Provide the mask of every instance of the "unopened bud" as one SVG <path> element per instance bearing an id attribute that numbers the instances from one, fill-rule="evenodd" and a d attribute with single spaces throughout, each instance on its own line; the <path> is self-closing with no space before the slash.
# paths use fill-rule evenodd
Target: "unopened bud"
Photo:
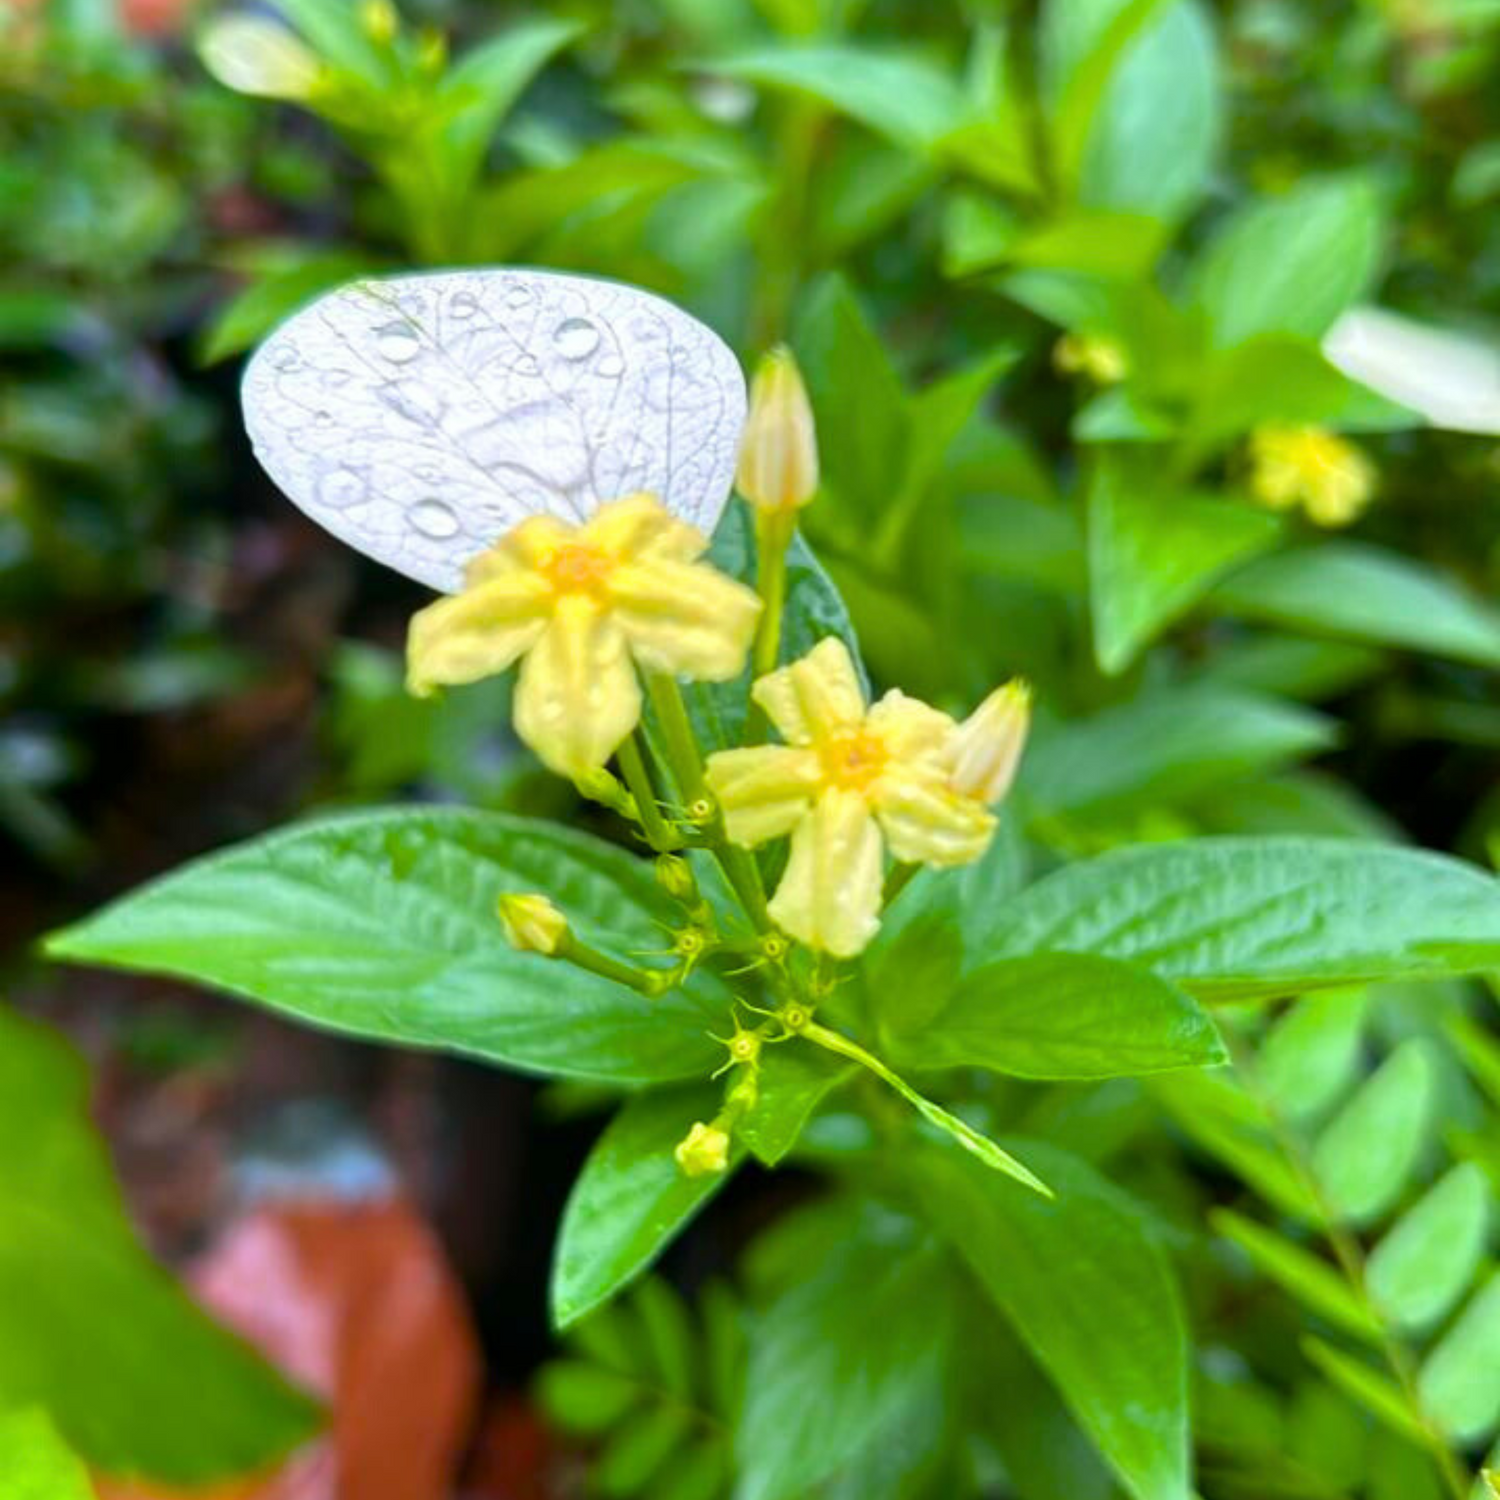
<path id="1" fill-rule="evenodd" d="M 399 15 L 391 0 L 361 0 L 358 13 L 361 28 L 369 39 L 379 45 L 388 45 L 398 34 L 400 23 Z"/>
<path id="2" fill-rule="evenodd" d="M 674 855 L 663 855 L 657 859 L 655 869 L 658 883 L 672 898 L 685 902 L 693 899 L 697 892 L 696 882 L 692 871 L 686 860 Z"/>
<path id="3" fill-rule="evenodd" d="M 1053 364 L 1060 373 L 1082 375 L 1096 385 L 1111 385 L 1120 382 L 1128 373 L 1128 364 L 1124 349 L 1113 340 L 1099 335 L 1071 332 L 1063 335 L 1053 347 Z"/>
<path id="4" fill-rule="evenodd" d="M 205 67 L 219 82 L 240 93 L 271 98 L 305 100 L 313 94 L 322 76 L 322 66 L 316 55 L 289 29 L 266 18 L 242 14 L 224 16 L 211 21 L 199 37 L 198 52 Z"/>
<path id="5" fill-rule="evenodd" d="M 549 899 L 539 894 L 507 894 L 500 895 L 497 902 L 497 914 L 510 944 L 519 951 L 554 955 L 568 932 L 567 918 Z"/>
<path id="6" fill-rule="evenodd" d="M 697 1177 L 721 1173 L 727 1170 L 729 1155 L 730 1138 L 727 1132 L 717 1125 L 694 1122 L 687 1136 L 674 1149 L 674 1157 L 683 1174 L 689 1177 Z"/>
<path id="7" fill-rule="evenodd" d="M 818 490 L 819 470 L 814 420 L 804 383 L 790 350 L 778 346 L 763 357 L 753 378 L 749 412 L 743 437 L 736 482 L 738 490 L 750 503 L 765 510 L 788 511 L 807 504 Z"/>
<path id="8" fill-rule="evenodd" d="M 1022 679 L 1015 679 L 991 693 L 959 727 L 954 744 L 950 782 L 954 791 L 993 807 L 1003 800 L 1015 780 L 1029 727 L 1031 708 L 1031 689 Z"/>

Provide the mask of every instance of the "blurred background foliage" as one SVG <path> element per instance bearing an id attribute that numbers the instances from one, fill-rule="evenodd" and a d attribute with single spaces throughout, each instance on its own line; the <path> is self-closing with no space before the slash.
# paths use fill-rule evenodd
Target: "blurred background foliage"
<path id="1" fill-rule="evenodd" d="M 419 592 L 341 552 L 275 495 L 250 458 L 235 410 L 237 357 L 308 296 L 361 273 L 410 265 L 525 263 L 599 273 L 664 291 L 716 327 L 746 359 L 785 339 L 803 364 L 818 416 L 825 486 L 805 525 L 848 602 L 875 677 L 957 706 L 1014 671 L 1034 679 L 1042 716 L 1015 807 L 1016 841 L 1036 869 L 1132 840 L 1275 831 L 1408 839 L 1490 861 L 1500 821 L 1500 545 L 1493 342 L 1500 305 L 1500 7 L 1489 0 L 968 0 L 569 0 L 526 6 L 467 0 L 282 0 L 231 12 L 173 0 L 11 0 L 0 19 L 0 834 L 7 962 L 34 995 L 60 987 L 28 973 L 26 941 L 44 926 L 176 859 L 311 808 L 415 793 L 541 813 L 565 798 L 503 733 L 502 687 L 415 703 L 401 690 L 400 639 Z M 1500 1415 L 1494 1282 L 1443 1323 L 1488 1272 L 1499 1056 L 1482 994 L 1426 988 L 1316 1001 L 1237 1022 L 1241 1078 L 1022 1089 L 977 1104 L 1077 1150 L 1150 1201 L 1188 1282 L 1199 1339 L 1205 1496 L 1442 1495 L 1444 1452 L 1481 1456 Z M 605 1439 L 600 1493 L 668 1495 L 661 1469 L 698 1407 L 681 1496 L 710 1500 L 728 1481 L 734 1378 L 705 1365 L 653 1426 L 638 1419 L 651 1346 L 600 1331 L 549 1371 L 541 1393 L 564 1427 Z M 1472 340 L 1461 393 L 1479 413 L 1453 432 L 1348 377 L 1324 352 L 1341 316 L 1373 303 Z M 1043 1438 L 979 1428 L 902 1468 L 891 1494 L 1017 1493 L 1031 1500 L 1111 1493 L 1058 1407 Z M 719 1288 L 689 1322 L 664 1289 L 609 1317 L 646 1319 L 669 1344 L 736 1348 L 735 1297 Z M 1411 1389 L 1374 1391 L 1311 1316 L 1353 1341 L 1410 1343 Z M 150 1045 L 157 1073 L 203 1066 L 194 1015 L 150 1036 L 115 1010 L 110 1045 Z M 745 1281 L 755 1297 L 789 1285 L 775 1245 L 837 1237 L 812 1208 L 757 1248 Z M 917 1429 L 943 1389 L 918 1381 L 890 1409 Z M 1425 1257 L 1459 1222 L 1474 1252 L 1440 1274 Z M 1004 1377 L 1048 1397 L 1019 1349 L 996 1348 Z M 1349 1294 L 1367 1248 L 1378 1317 Z M 941 1368 L 969 1386 L 997 1376 L 968 1355 Z M 881 1222 L 867 1244 L 900 1243 L 914 1226 Z M 721 1235 L 685 1279 L 731 1258 Z"/>

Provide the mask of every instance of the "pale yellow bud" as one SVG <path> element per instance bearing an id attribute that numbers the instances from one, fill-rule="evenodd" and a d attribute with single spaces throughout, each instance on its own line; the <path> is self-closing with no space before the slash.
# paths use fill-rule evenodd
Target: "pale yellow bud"
<path id="1" fill-rule="evenodd" d="M 497 913 L 508 941 L 519 951 L 553 955 L 568 932 L 567 917 L 547 898 L 539 894 L 508 894 L 500 895 L 497 902 Z"/>
<path id="2" fill-rule="evenodd" d="M 694 1122 L 687 1136 L 675 1147 L 674 1156 L 681 1171 L 689 1178 L 721 1173 L 727 1170 L 729 1155 L 730 1138 L 727 1132 L 716 1125 Z"/>
<path id="3" fill-rule="evenodd" d="M 762 357 L 752 384 L 750 408 L 743 438 L 736 481 L 740 493 L 756 507 L 778 511 L 792 510 L 807 504 L 816 492 L 819 480 L 818 458 L 813 414 L 800 373 L 790 350 L 780 346 Z"/>
<path id="4" fill-rule="evenodd" d="M 1053 360 L 1056 369 L 1063 374 L 1081 374 L 1097 385 L 1117 384 L 1128 374 L 1128 363 L 1123 348 L 1113 340 L 1099 335 L 1070 332 L 1063 335 L 1054 347 Z"/>
<path id="5" fill-rule="evenodd" d="M 213 19 L 199 36 L 198 53 L 205 67 L 219 82 L 238 92 L 256 96 L 294 100 L 308 99 L 318 86 L 322 71 L 318 57 L 289 29 L 270 20 L 253 15 L 228 15 Z"/>
<path id="6" fill-rule="evenodd" d="M 953 743 L 950 783 L 956 792 L 994 807 L 1003 800 L 1015 780 L 1029 728 L 1031 708 L 1031 689 L 1022 679 L 1015 679 L 991 693 L 959 727 Z"/>
<path id="7" fill-rule="evenodd" d="M 398 13 L 391 0 L 360 0 L 359 17 L 361 27 L 367 36 L 378 45 L 388 45 L 398 34 L 400 22 Z"/>

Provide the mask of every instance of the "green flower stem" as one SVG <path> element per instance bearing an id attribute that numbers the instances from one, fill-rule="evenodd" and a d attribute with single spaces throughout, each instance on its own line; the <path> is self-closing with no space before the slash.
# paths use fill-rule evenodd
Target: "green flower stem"
<path id="1" fill-rule="evenodd" d="M 581 941 L 569 930 L 560 939 L 553 956 L 582 969 L 626 986 L 650 998 L 659 996 L 672 986 L 672 976 L 668 971 L 643 969 L 624 963 Z"/>
<path id="2" fill-rule="evenodd" d="M 758 678 L 775 670 L 779 663 L 782 621 L 787 593 L 787 552 L 796 529 L 796 511 L 755 509 L 755 528 L 757 544 L 757 588 L 764 604 L 753 651 L 753 675 Z"/>
<path id="3" fill-rule="evenodd" d="M 617 759 L 634 802 L 638 821 L 649 844 L 659 854 L 681 847 L 681 842 L 660 811 L 648 769 L 642 753 L 637 729 L 622 743 L 617 752 Z"/>
<path id="4" fill-rule="evenodd" d="M 1052 1198 L 1052 1191 L 1021 1162 L 958 1117 L 917 1092 L 877 1057 L 843 1035 L 826 1028 L 804 1015 L 788 1020 L 784 1010 L 781 1015 L 790 1029 L 827 1050 L 860 1064 L 878 1077 L 910 1104 L 924 1119 L 949 1135 L 987 1165 L 1011 1177 L 1045 1197 Z"/>

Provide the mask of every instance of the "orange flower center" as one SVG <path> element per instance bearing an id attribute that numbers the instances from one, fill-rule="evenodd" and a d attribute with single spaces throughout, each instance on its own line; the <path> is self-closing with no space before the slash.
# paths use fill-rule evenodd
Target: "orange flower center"
<path id="1" fill-rule="evenodd" d="M 557 594 L 598 592 L 615 568 L 614 560 L 600 548 L 587 542 L 573 542 L 559 547 L 543 562 L 542 569 Z"/>
<path id="2" fill-rule="evenodd" d="M 825 772 L 830 781 L 844 789 L 859 792 L 865 792 L 883 771 L 888 759 L 888 752 L 880 737 L 863 730 L 833 738 L 821 749 Z"/>

